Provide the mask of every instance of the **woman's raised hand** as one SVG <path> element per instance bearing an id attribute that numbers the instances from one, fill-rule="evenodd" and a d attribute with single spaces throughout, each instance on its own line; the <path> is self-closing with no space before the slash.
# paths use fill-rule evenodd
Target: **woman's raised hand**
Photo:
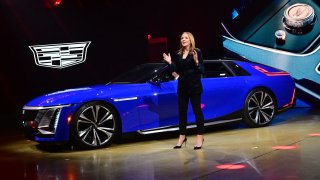
<path id="1" fill-rule="evenodd" d="M 193 53 L 193 58 L 195 62 L 195 64 L 198 64 L 199 63 L 198 59 L 198 55 L 196 50 L 194 50 Z"/>
<path id="2" fill-rule="evenodd" d="M 172 63 L 170 53 L 168 53 L 168 55 L 164 53 L 163 54 L 163 58 L 167 63 L 171 64 Z"/>

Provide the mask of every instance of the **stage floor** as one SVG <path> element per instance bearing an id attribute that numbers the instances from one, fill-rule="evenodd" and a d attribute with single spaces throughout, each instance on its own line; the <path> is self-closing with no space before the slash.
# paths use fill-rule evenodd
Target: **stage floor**
<path id="1" fill-rule="evenodd" d="M 177 140 L 178 133 L 166 133 L 144 136 L 136 134 L 129 134 L 123 137 L 122 141 L 107 148 L 87 151 L 75 151 L 63 146 L 41 147 L 37 143 L 25 140 L 20 129 L 14 129 L 1 132 L 0 163 L 0 170 L 2 179 L 64 179 L 68 180 L 81 179 L 149 179 L 270 179 L 320 179 L 320 109 L 295 108 L 278 115 L 271 126 L 262 128 L 248 128 L 243 123 L 226 126 L 207 128 L 203 148 L 197 151 L 193 150 L 195 135 L 192 131 L 189 136 L 186 148 L 178 149 L 172 149 Z"/>

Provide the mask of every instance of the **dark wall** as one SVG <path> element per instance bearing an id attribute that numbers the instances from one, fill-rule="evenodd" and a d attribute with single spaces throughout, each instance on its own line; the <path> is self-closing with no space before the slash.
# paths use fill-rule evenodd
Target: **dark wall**
<path id="1" fill-rule="evenodd" d="M 0 92 L 1 96 L 0 107 L 0 112 L 3 116 L 20 113 L 22 106 L 28 101 L 37 96 L 50 92 L 63 89 L 103 83 L 107 82 L 121 72 L 141 63 L 148 62 L 147 56 L 148 54 L 147 33 L 156 36 L 163 36 L 168 38 L 169 51 L 175 52 L 178 48 L 181 31 L 192 31 L 196 38 L 197 46 L 203 50 L 206 59 L 215 58 L 221 56 L 221 39 L 219 21 L 220 23 L 219 11 L 215 10 L 205 1 L 196 1 L 192 0 L 180 1 L 159 0 L 155 1 L 111 0 L 63 0 L 60 6 L 55 7 L 50 4 L 53 0 L 24 1 L 18 0 L 1 0 L 0 5 L 0 31 L 1 41 Z M 28 46 L 37 45 L 76 42 L 91 41 L 87 54 L 87 58 L 84 63 L 62 69 L 54 69 L 35 65 L 32 53 Z"/>
<path id="2" fill-rule="evenodd" d="M 148 30 L 154 35 L 168 37 L 168 50 L 174 52 L 179 48 L 180 36 L 182 32 L 187 31 L 192 32 L 196 40 L 196 46 L 202 50 L 206 59 L 210 59 L 217 58 L 222 56 L 222 39 L 221 33 L 222 29 L 220 25 L 222 12 L 225 7 L 217 1 L 197 0 L 190 0 L 178 1 L 164 0 L 152 5 L 148 12 Z"/>
<path id="3" fill-rule="evenodd" d="M 47 1 L 32 1 L 6 0 L 1 2 L 1 37 L 2 41 L 1 48 L 2 59 L 0 77 L 1 88 L 0 90 L 2 98 L 1 103 L 1 112 L 10 113 L 20 112 L 21 107 L 30 99 L 41 94 L 62 89 L 108 82 L 117 72 L 131 67 L 135 65 L 146 61 L 146 23 L 144 15 L 141 11 L 135 11 L 134 7 L 140 4 L 130 4 L 130 2 L 118 1 L 97 1 L 93 3 L 90 1 L 62 1 L 61 5 L 57 7 L 50 6 Z M 88 49 L 87 58 L 84 63 L 64 69 L 55 69 L 36 66 L 29 45 L 49 44 L 73 42 L 79 42 L 82 41 L 92 41 Z"/>

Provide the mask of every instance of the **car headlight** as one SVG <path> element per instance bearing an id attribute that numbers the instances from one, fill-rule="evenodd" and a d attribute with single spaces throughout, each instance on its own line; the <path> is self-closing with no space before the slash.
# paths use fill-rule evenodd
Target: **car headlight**
<path id="1" fill-rule="evenodd" d="M 57 128 L 58 120 L 59 119 L 62 108 L 65 107 L 71 106 L 71 104 L 67 104 L 69 105 L 64 105 L 45 107 L 35 107 L 25 106 L 24 105 L 22 115 L 23 113 L 23 123 L 24 127 L 32 128 L 38 130 L 38 134 L 47 135 L 54 135 Z"/>

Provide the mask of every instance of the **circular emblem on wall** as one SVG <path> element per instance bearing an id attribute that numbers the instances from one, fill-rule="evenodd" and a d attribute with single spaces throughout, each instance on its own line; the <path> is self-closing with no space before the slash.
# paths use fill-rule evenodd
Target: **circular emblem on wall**
<path id="1" fill-rule="evenodd" d="M 286 30 L 291 33 L 296 34 L 304 34 L 312 30 L 313 27 L 316 21 L 316 16 L 314 12 L 314 10 L 310 5 L 301 3 L 297 3 L 290 6 L 284 11 L 283 24 Z"/>

